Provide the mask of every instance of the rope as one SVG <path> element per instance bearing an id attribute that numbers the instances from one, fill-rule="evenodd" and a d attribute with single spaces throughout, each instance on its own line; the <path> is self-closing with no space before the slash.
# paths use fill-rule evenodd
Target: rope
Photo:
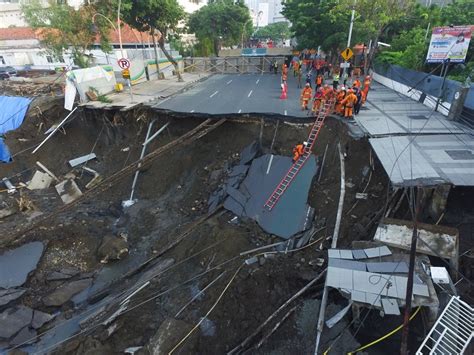
<path id="1" fill-rule="evenodd" d="M 402 324 L 388 333 L 377 339 L 368 344 L 365 345 L 357 349 L 347 353 L 347 355 L 352 355 L 358 352 L 366 349 L 382 341 L 391 336 L 399 331 L 403 328 L 403 324 Z M 411 321 L 419 312 L 421 308 L 421 306 L 419 306 L 411 316 L 409 319 Z M 329 347 L 323 354 L 323 355 L 327 355 L 332 347 Z"/>

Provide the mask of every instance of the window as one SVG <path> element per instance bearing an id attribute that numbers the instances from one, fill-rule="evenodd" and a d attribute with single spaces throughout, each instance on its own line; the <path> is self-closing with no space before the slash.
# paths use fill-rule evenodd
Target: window
<path id="1" fill-rule="evenodd" d="M 59 62 L 61 63 L 65 63 L 64 57 L 63 56 L 59 56 L 58 59 Z"/>
<path id="2" fill-rule="evenodd" d="M 46 58 L 47 62 L 49 63 L 53 63 L 53 58 L 51 56 L 47 55 Z"/>
<path id="3" fill-rule="evenodd" d="M 3 56 L 0 56 L 0 64 L 4 64 L 2 65 L 6 64 L 6 62 Z"/>

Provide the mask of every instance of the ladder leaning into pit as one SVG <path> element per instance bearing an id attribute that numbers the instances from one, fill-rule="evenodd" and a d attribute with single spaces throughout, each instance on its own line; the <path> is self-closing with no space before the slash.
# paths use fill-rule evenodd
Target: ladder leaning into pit
<path id="1" fill-rule="evenodd" d="M 284 193 L 303 166 L 310 155 L 315 142 L 327 116 L 332 112 L 336 100 L 332 98 L 324 103 L 315 114 L 316 119 L 311 129 L 304 152 L 293 164 L 270 196 L 265 203 L 264 208 L 265 208 L 271 211 Z"/>

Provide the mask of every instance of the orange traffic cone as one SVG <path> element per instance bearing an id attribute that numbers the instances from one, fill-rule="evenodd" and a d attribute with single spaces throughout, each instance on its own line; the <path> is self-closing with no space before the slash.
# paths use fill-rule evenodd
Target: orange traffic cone
<path id="1" fill-rule="evenodd" d="M 285 100 L 283 99 L 287 99 L 287 87 L 286 83 L 282 83 L 281 86 L 281 91 L 282 89 L 280 99 Z"/>

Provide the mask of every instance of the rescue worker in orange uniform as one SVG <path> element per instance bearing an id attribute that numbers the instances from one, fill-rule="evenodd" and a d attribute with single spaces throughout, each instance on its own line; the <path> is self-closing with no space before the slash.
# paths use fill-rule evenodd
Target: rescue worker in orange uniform
<path id="1" fill-rule="evenodd" d="M 323 81 L 323 77 L 320 73 L 319 76 L 318 74 L 315 80 L 316 88 L 314 89 L 318 90 L 322 85 Z"/>
<path id="2" fill-rule="evenodd" d="M 342 116 L 344 115 L 344 107 L 342 103 L 346 95 L 345 87 L 342 87 L 337 91 L 336 96 L 335 113 Z"/>
<path id="3" fill-rule="evenodd" d="M 305 87 L 304 88 L 301 93 L 301 95 L 300 97 L 302 110 L 307 110 L 308 108 L 308 104 L 312 97 L 312 90 L 309 83 L 306 83 Z"/>
<path id="4" fill-rule="evenodd" d="M 347 118 L 352 118 L 353 114 L 353 109 L 355 105 L 357 102 L 357 98 L 352 89 L 349 89 L 346 96 L 342 101 L 341 104 L 344 105 L 344 117 Z"/>
<path id="5" fill-rule="evenodd" d="M 307 142 L 303 142 L 303 144 L 299 144 L 294 147 L 293 152 L 293 162 L 295 162 L 303 155 L 308 144 Z"/>
<path id="6" fill-rule="evenodd" d="M 318 111 L 321 106 L 321 105 L 323 98 L 323 89 L 324 88 L 320 87 L 316 90 L 316 92 L 313 99 L 314 100 L 313 103 L 312 111 L 313 113 Z"/>
<path id="7" fill-rule="evenodd" d="M 293 63 L 293 71 L 294 77 L 296 77 L 300 69 L 300 64 L 298 60 L 294 60 Z"/>
<path id="8" fill-rule="evenodd" d="M 364 104 L 367 98 L 369 89 L 370 89 L 371 79 L 369 75 L 367 77 L 366 75 L 364 82 L 364 86 L 362 90 L 363 92 L 362 96 L 363 98 L 363 102 Z"/>
<path id="9" fill-rule="evenodd" d="M 358 76 L 353 82 L 353 86 L 352 84 L 353 87 L 359 88 L 361 87 L 361 83 L 359 79 L 358 80 Z"/>

